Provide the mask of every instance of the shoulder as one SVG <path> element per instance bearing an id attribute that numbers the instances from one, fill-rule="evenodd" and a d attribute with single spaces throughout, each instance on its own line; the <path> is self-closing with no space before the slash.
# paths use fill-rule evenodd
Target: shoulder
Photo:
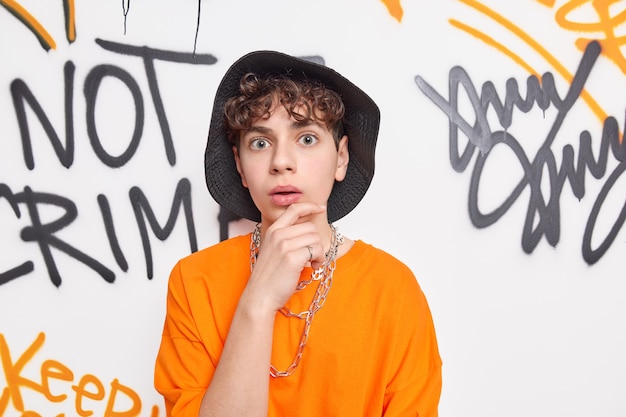
<path id="1" fill-rule="evenodd" d="M 388 279 L 403 281 L 407 280 L 410 283 L 416 281 L 415 275 L 407 265 L 389 253 L 377 247 L 358 239 L 354 244 L 350 251 L 343 257 L 338 260 L 338 265 L 348 271 L 352 271 L 364 273 L 369 271 L 368 275 L 377 276 L 381 274 Z"/>
<path id="2" fill-rule="evenodd" d="M 362 241 L 355 241 L 354 245 L 349 252 L 338 260 L 336 274 L 337 288 L 340 288 L 341 300 L 368 317 L 370 323 L 378 323 L 390 332 L 406 332 L 412 334 L 422 333 L 432 326 L 432 320 L 427 300 L 413 271 L 403 262 L 388 252 Z M 335 288 L 333 283 L 332 295 Z"/>
<path id="3" fill-rule="evenodd" d="M 222 263 L 246 263 L 249 267 L 249 256 L 250 234 L 233 237 L 223 241 L 182 258 L 178 263 L 182 268 L 205 268 L 210 265 L 213 268 L 218 267 Z"/>
<path id="4" fill-rule="evenodd" d="M 397 305 L 404 304 L 401 300 L 405 300 L 407 304 L 424 302 L 424 296 L 414 273 L 407 265 L 391 254 L 370 244 L 357 240 L 349 251 L 338 260 L 335 274 L 340 282 L 358 294 L 368 293 L 380 303 L 392 303 Z"/>
<path id="5" fill-rule="evenodd" d="M 238 277 L 248 278 L 250 265 L 249 260 L 249 250 L 250 235 L 243 235 L 228 239 L 189 255 L 179 260 L 172 270 L 170 277 L 170 285 L 181 285 L 185 286 L 199 284 L 205 285 L 213 283 L 217 285 L 231 283 L 238 281 Z"/>

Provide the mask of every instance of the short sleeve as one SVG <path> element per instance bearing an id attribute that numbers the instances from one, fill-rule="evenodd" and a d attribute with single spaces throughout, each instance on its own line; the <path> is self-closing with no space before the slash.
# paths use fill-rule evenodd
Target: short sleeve
<path id="1" fill-rule="evenodd" d="M 192 416 L 197 417 L 202 399 L 214 372 L 215 366 L 200 339 L 182 276 L 180 262 L 171 271 L 168 287 L 166 317 L 160 346 L 156 361 L 154 382 L 156 390 L 164 396 L 167 416 L 175 417 Z"/>
<path id="2" fill-rule="evenodd" d="M 403 320 L 396 320 L 398 328 L 393 341 L 390 346 L 394 360 L 396 372 L 392 377 L 387 387 L 385 395 L 385 416 L 401 417 L 406 416 L 433 417 L 438 416 L 438 407 L 441 391 L 442 381 L 441 364 L 432 316 L 425 297 L 416 280 L 414 285 L 409 286 L 401 299 L 399 317 Z"/>

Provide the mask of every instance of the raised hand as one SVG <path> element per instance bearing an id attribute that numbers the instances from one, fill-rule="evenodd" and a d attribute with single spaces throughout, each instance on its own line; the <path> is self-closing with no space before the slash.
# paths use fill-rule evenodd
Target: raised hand
<path id="1" fill-rule="evenodd" d="M 270 226 L 264 231 L 258 255 L 246 289 L 244 293 L 248 302 L 258 303 L 258 307 L 278 312 L 292 295 L 298 282 L 302 269 L 310 262 L 313 269 L 318 267 L 324 262 L 324 247 L 321 236 L 310 218 L 313 216 L 325 213 L 325 207 L 310 203 L 298 203 L 289 206 L 281 216 Z"/>

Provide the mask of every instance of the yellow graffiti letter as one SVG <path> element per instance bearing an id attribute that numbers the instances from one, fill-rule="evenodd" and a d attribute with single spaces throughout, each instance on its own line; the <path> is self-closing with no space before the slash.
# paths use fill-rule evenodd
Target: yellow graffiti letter
<path id="1" fill-rule="evenodd" d="M 12 362 L 9 348 L 2 334 L 0 334 L 0 358 L 7 383 L 7 387 L 13 402 L 15 409 L 21 412 L 24 412 L 24 405 L 20 389 L 22 387 L 27 387 L 41 393 L 43 392 L 42 387 L 36 383 L 21 376 L 20 374 L 24 367 L 33 357 L 43 344 L 45 339 L 45 333 L 40 333 L 31 345 L 14 364 Z M 1 401 L 4 401 L 4 393 Z"/>
<path id="2" fill-rule="evenodd" d="M 10 392 L 8 388 L 4 388 L 0 397 L 0 416 L 4 416 L 4 411 L 6 410 L 10 396 Z"/>
<path id="3" fill-rule="evenodd" d="M 67 394 L 53 395 L 50 391 L 49 379 L 52 378 L 67 381 L 72 381 L 74 377 L 72 371 L 64 365 L 54 360 L 47 360 L 41 365 L 42 386 L 45 395 L 48 400 L 52 402 L 59 402 L 63 401 L 67 398 Z"/>
<path id="4" fill-rule="evenodd" d="M 114 379 L 111 384 L 112 389 L 104 415 L 104 417 L 134 417 L 138 416 L 141 410 L 141 400 L 137 393 L 130 388 L 120 384 L 118 380 Z M 132 405 L 129 410 L 120 412 L 113 410 L 118 390 L 122 392 L 131 399 Z"/>
<path id="5" fill-rule="evenodd" d="M 104 385 L 93 375 L 86 374 L 81 379 L 77 385 L 72 386 L 72 388 L 76 393 L 75 405 L 77 413 L 82 417 L 87 417 L 93 414 L 93 411 L 83 409 L 82 398 L 86 397 L 90 399 L 99 401 L 103 399 L 105 395 Z M 96 388 L 96 392 L 87 391 L 86 386 L 89 384 L 93 384 Z"/>

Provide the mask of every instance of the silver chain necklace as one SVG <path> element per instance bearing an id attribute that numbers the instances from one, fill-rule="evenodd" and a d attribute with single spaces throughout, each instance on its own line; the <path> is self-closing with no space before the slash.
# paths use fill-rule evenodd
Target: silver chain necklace
<path id="1" fill-rule="evenodd" d="M 272 365 L 270 365 L 270 375 L 273 377 L 286 377 L 291 375 L 299 364 L 303 354 L 308 338 L 311 325 L 314 317 L 317 312 L 324 304 L 332 283 L 333 274 L 336 267 L 336 259 L 338 248 L 344 241 L 343 236 L 339 233 L 334 225 L 329 224 L 332 231 L 330 249 L 326 252 L 324 261 L 322 266 L 311 273 L 311 278 L 307 280 L 299 281 L 295 289 L 295 293 L 303 289 L 314 281 L 319 281 L 315 295 L 307 310 L 297 313 L 292 312 L 291 310 L 284 306 L 279 310 L 281 314 L 288 318 L 295 318 L 306 321 L 301 335 L 298 350 L 290 366 L 284 371 L 280 371 Z M 254 231 L 251 236 L 250 251 L 250 268 L 252 272 L 258 256 L 261 239 L 261 225 L 259 222 L 256 226 Z"/>

